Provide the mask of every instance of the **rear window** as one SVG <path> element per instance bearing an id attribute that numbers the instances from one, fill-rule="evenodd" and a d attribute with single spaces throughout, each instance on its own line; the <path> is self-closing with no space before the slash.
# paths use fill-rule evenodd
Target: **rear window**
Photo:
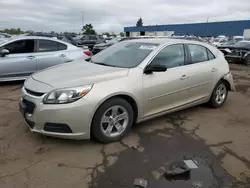
<path id="1" fill-rule="evenodd" d="M 122 43 L 118 43 L 102 51 L 96 55 L 92 57 L 92 61 L 96 63 L 102 63 L 108 66 L 122 67 L 125 68 L 132 68 L 138 66 L 159 44 L 148 43 L 136 42 L 131 43 L 127 42 L 124 42 Z"/>

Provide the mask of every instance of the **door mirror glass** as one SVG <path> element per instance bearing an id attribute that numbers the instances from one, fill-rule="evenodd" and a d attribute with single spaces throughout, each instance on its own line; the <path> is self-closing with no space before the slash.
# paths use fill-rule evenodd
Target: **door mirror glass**
<path id="1" fill-rule="evenodd" d="M 0 51 L 0 56 L 3 57 L 7 55 L 9 55 L 10 52 L 8 51 L 10 50 L 4 49 Z"/>
<path id="2" fill-rule="evenodd" d="M 149 74 L 153 73 L 154 72 L 165 72 L 167 69 L 167 67 L 163 65 L 150 65 L 145 69 L 144 73 Z"/>

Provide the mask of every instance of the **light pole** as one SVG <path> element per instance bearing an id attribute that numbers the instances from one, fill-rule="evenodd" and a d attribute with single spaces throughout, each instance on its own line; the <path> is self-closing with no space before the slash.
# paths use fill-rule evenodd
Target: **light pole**
<path id="1" fill-rule="evenodd" d="M 82 10 L 82 26 L 84 26 L 84 12 Z"/>

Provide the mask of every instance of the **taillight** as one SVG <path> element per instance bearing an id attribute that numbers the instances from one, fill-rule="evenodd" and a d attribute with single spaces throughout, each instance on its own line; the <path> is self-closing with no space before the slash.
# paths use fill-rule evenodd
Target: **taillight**
<path id="1" fill-rule="evenodd" d="M 92 55 L 91 51 L 84 51 L 84 54 L 88 55 L 86 56 L 91 56 Z"/>

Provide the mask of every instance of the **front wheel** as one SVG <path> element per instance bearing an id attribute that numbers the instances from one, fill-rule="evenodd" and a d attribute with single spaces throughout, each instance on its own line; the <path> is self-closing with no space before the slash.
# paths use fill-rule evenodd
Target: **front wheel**
<path id="1" fill-rule="evenodd" d="M 222 80 L 218 82 L 214 89 L 211 97 L 209 103 L 213 108 L 220 108 L 225 102 L 227 98 L 228 94 L 228 88 L 225 81 Z"/>
<path id="2" fill-rule="evenodd" d="M 134 116 L 132 107 L 131 106 L 126 100 L 119 98 L 113 98 L 103 103 L 98 109 L 95 114 L 92 122 L 92 126 L 91 128 L 92 134 L 97 140 L 101 142 L 106 143 L 112 142 L 120 140 L 129 131 L 131 126 L 132 126 Z"/>

